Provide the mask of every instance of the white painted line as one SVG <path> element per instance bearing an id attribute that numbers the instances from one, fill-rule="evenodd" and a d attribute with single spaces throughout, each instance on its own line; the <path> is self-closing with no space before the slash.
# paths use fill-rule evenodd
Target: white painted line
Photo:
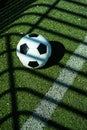
<path id="1" fill-rule="evenodd" d="M 62 71 L 59 76 L 56 80 L 53 85 L 46 94 L 33 113 L 27 120 L 24 124 L 22 128 L 20 129 L 23 130 L 43 130 L 44 126 L 45 127 L 47 120 L 49 120 L 52 114 L 58 105 L 58 104 L 63 97 L 65 93 L 68 89 L 69 85 L 70 87 L 73 83 L 75 79 L 78 74 L 77 73 L 76 71 L 78 71 L 80 71 L 82 69 L 83 65 L 86 61 L 86 59 L 85 58 L 83 59 L 82 57 L 78 57 L 75 55 L 74 54 L 77 54 L 83 56 L 83 57 L 87 57 L 87 45 L 85 45 L 81 43 L 77 48 L 72 56 L 70 58 L 66 64 L 65 68 Z M 73 71 L 72 71 L 66 67 L 72 68 L 73 70 L 77 70 L 75 71 Z M 87 42 L 87 38 L 86 36 L 84 41 Z M 54 102 L 53 104 L 53 101 L 56 101 L 56 103 Z M 43 121 L 46 119 L 46 122 Z M 65 87 L 67 86 L 68 84 L 68 87 Z M 50 100 L 51 98 L 52 100 L 52 101 Z M 48 97 L 47 99 L 45 98 Z M 42 118 L 43 120 L 40 119 Z M 66 86 L 64 86 L 65 84 Z"/>

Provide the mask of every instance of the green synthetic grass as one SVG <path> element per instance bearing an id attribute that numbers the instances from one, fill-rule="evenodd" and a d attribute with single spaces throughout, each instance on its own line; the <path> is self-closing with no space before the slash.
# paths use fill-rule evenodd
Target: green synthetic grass
<path id="1" fill-rule="evenodd" d="M 28 0 L 25 2 L 22 0 L 18 2 L 15 0 L 13 1 L 8 1 L 6 5 L 0 11 L 0 20 L 2 17 L 2 23 L 0 27 L 0 97 L 1 95 L 0 102 L 0 117 L 1 121 L 0 130 L 15 130 L 21 128 L 23 124 L 41 100 L 46 92 L 47 92 L 61 71 L 64 67 L 67 61 L 77 47 L 87 34 L 87 7 L 86 9 L 87 1 L 85 0 L 71 0 L 71 2 L 68 0 L 60 0 L 59 2 L 56 0 L 46 1 L 48 0 L 39 0 L 33 3 L 28 5 Z M 53 127 L 50 123 L 44 130 L 52 130 L 57 129 L 61 130 L 64 127 L 68 128 L 71 130 L 87 130 L 87 93 L 86 95 L 87 89 L 87 63 L 85 63 L 83 68 L 76 78 L 71 88 L 67 92 L 64 97 L 59 106 L 52 115 L 51 119 L 54 123 Z M 20 62 L 17 56 L 15 51 L 17 44 L 21 37 L 28 33 L 38 33 L 43 35 L 50 41 L 54 41 L 59 42 L 64 46 L 66 50 L 65 54 L 60 61 L 53 65 L 51 65 L 47 68 L 44 68 L 36 70 L 30 70 L 24 67 Z M 59 125 L 59 128 L 56 128 L 56 124 Z M 16 10 L 16 6 L 21 8 Z M 23 1 L 23 6 L 22 4 Z"/>

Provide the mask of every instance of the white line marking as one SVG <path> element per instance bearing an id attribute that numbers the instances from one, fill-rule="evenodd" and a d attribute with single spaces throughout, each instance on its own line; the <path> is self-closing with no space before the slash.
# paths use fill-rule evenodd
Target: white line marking
<path id="1" fill-rule="evenodd" d="M 86 59 L 81 57 L 79 57 L 75 55 L 74 54 L 76 54 L 80 55 L 84 57 L 87 57 L 87 45 L 84 45 L 82 42 L 77 48 L 66 64 L 65 68 L 62 71 L 59 76 L 56 80 L 53 85 L 46 94 L 42 100 L 38 105 L 36 109 L 34 111 L 32 115 L 27 120 L 24 124 L 22 128 L 20 129 L 23 130 L 43 130 L 44 126 L 45 127 L 47 120 L 49 120 L 52 114 L 58 105 L 58 104 L 63 97 L 65 93 L 68 89 L 73 83 L 75 79 L 78 74 L 77 73 L 76 71 L 78 71 L 80 71 L 82 69 L 83 65 L 86 61 Z M 75 71 L 73 71 L 72 71 L 66 67 L 72 68 L 73 70 L 77 70 Z M 87 38 L 86 36 L 84 41 L 87 42 Z M 66 87 L 67 85 L 69 87 Z M 66 86 L 64 86 L 65 84 Z M 45 120 L 46 118 L 46 122 Z"/>

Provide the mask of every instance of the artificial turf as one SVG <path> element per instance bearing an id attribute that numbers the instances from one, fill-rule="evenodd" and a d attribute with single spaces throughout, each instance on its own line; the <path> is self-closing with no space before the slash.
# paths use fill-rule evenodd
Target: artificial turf
<path id="1" fill-rule="evenodd" d="M 1 121 L 0 130 L 16 130 L 21 128 L 23 124 L 26 120 L 31 115 L 33 110 L 34 110 L 45 94 L 49 89 L 64 67 L 69 58 L 77 47 L 84 39 L 87 33 L 87 2 L 86 0 L 70 0 L 72 1 L 66 0 L 50 0 L 52 1 L 42 0 L 34 1 L 30 3 L 28 0 L 25 1 L 21 0 L 20 1 L 14 0 L 15 1 L 9 0 L 0 10 L 0 17 L 1 21 L 0 28 L 0 98 L 0 117 Z M 87 93 L 86 95 L 87 89 L 87 63 L 85 63 L 82 70 L 78 74 L 70 90 L 68 90 L 60 104 L 51 117 L 52 124 L 48 123 L 44 130 L 61 130 L 65 128 L 72 130 L 87 130 Z M 36 70 L 31 70 L 24 67 L 20 62 L 16 54 L 16 47 L 21 37 L 28 33 L 36 33 L 41 34 L 45 37 L 51 42 L 55 44 L 55 46 L 60 43 L 64 46 L 65 50 L 64 56 L 60 57 L 60 61 L 56 59 L 56 62 L 48 64 L 49 66 Z M 60 51 L 58 50 L 55 56 L 60 55 Z M 55 48 L 54 46 L 54 50 L 57 50 Z"/>

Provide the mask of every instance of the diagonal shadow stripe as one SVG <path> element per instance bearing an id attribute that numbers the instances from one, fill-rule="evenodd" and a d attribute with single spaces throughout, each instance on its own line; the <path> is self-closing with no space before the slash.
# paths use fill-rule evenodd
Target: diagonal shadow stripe
<path id="1" fill-rule="evenodd" d="M 30 4 L 36 1 L 37 0 L 29 0 L 23 1 L 25 0 L 21 0 L 17 1 L 19 0 L 13 0 L 15 1 L 10 1 L 5 7 L 0 10 L 0 35 L 4 30 L 5 32 L 5 28 L 20 17 L 20 14 L 30 7 Z"/>

